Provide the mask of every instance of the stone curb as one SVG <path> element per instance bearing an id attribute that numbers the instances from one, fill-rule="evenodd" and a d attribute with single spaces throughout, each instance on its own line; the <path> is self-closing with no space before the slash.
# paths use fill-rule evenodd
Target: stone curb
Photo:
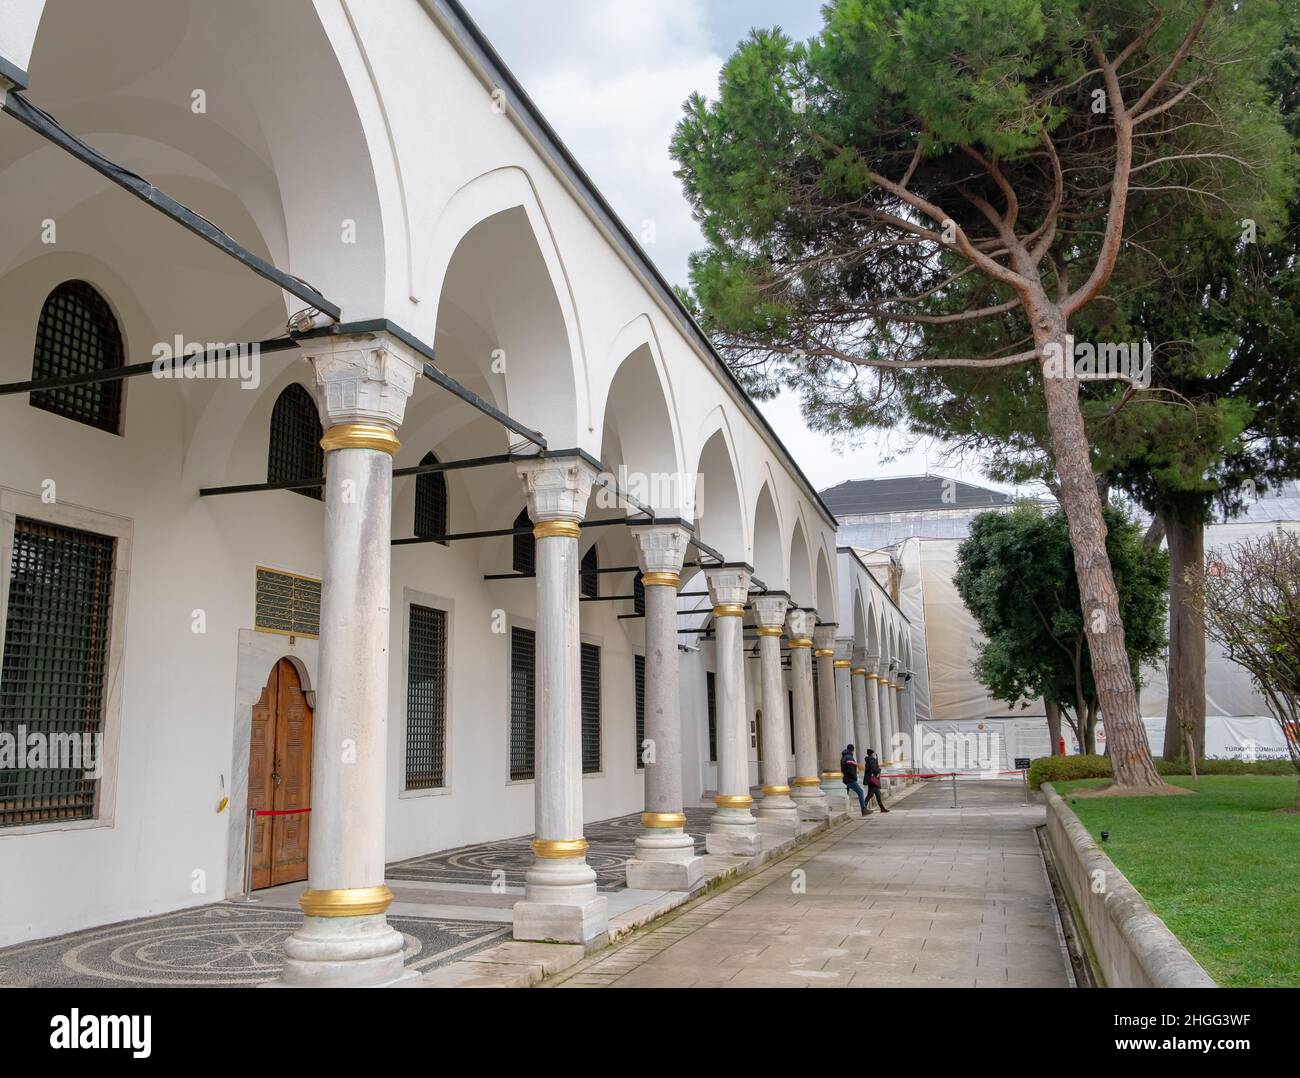
<path id="1" fill-rule="evenodd" d="M 1047 836 L 1071 901 L 1088 936 L 1093 954 L 1107 987 L 1210 988 L 1219 987 L 1095 842 L 1075 813 L 1049 782 L 1041 785 L 1047 808 Z M 1104 880 L 1104 893 L 1094 892 L 1092 881 L 1100 871 Z"/>

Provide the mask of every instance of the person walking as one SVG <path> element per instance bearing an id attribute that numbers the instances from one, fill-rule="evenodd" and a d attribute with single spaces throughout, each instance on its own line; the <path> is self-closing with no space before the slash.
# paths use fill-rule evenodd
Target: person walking
<path id="1" fill-rule="evenodd" d="M 854 756 L 854 745 L 850 743 L 841 754 L 841 767 L 843 780 L 848 790 L 857 794 L 860 805 L 861 813 L 864 817 L 869 813 L 866 794 L 858 781 L 857 772 L 857 762 Z"/>
<path id="2" fill-rule="evenodd" d="M 874 797 L 882 813 L 887 813 L 891 811 L 883 803 L 880 778 L 881 770 L 878 760 L 873 749 L 867 748 L 863 763 L 863 768 L 866 776 L 867 788 L 866 802 L 869 803 L 870 798 Z M 862 815 L 869 815 L 873 811 L 864 803 Z"/>

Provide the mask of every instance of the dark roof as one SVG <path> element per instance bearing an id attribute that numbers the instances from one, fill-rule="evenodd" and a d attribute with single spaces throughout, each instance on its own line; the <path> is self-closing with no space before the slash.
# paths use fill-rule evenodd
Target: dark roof
<path id="1" fill-rule="evenodd" d="M 899 513 L 978 508 L 1011 505 L 1015 497 L 996 490 L 936 475 L 857 480 L 848 481 L 820 492 L 821 498 L 836 517 L 889 513 Z"/>

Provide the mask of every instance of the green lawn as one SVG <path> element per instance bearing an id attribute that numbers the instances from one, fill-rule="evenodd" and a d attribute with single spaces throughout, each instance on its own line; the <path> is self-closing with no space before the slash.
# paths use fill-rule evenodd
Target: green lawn
<path id="1" fill-rule="evenodd" d="M 1239 987 L 1300 987 L 1300 815 L 1273 811 L 1296 803 L 1295 776 L 1206 776 L 1194 782 L 1188 777 L 1173 777 L 1167 781 L 1196 791 L 1193 796 L 1070 799 L 1070 790 L 1108 784 L 1103 778 L 1054 785 L 1096 840 L 1105 829 L 1110 837 L 1102 848 L 1219 985 Z"/>

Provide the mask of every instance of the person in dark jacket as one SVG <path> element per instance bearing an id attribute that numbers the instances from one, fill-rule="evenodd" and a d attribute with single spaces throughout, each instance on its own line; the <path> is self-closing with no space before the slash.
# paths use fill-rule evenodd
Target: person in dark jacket
<path id="1" fill-rule="evenodd" d="M 866 775 L 867 785 L 866 803 L 874 797 L 882 813 L 889 813 L 889 809 L 885 807 L 882 799 L 880 774 L 881 769 L 873 749 L 867 748 L 863 763 L 863 768 Z M 864 803 L 862 815 L 871 814 L 872 810 Z"/>
<path id="2" fill-rule="evenodd" d="M 858 798 L 862 815 L 868 815 L 866 794 L 857 779 L 857 762 L 854 756 L 854 745 L 850 743 L 841 754 L 841 767 L 843 780 L 848 790 L 855 793 Z"/>

